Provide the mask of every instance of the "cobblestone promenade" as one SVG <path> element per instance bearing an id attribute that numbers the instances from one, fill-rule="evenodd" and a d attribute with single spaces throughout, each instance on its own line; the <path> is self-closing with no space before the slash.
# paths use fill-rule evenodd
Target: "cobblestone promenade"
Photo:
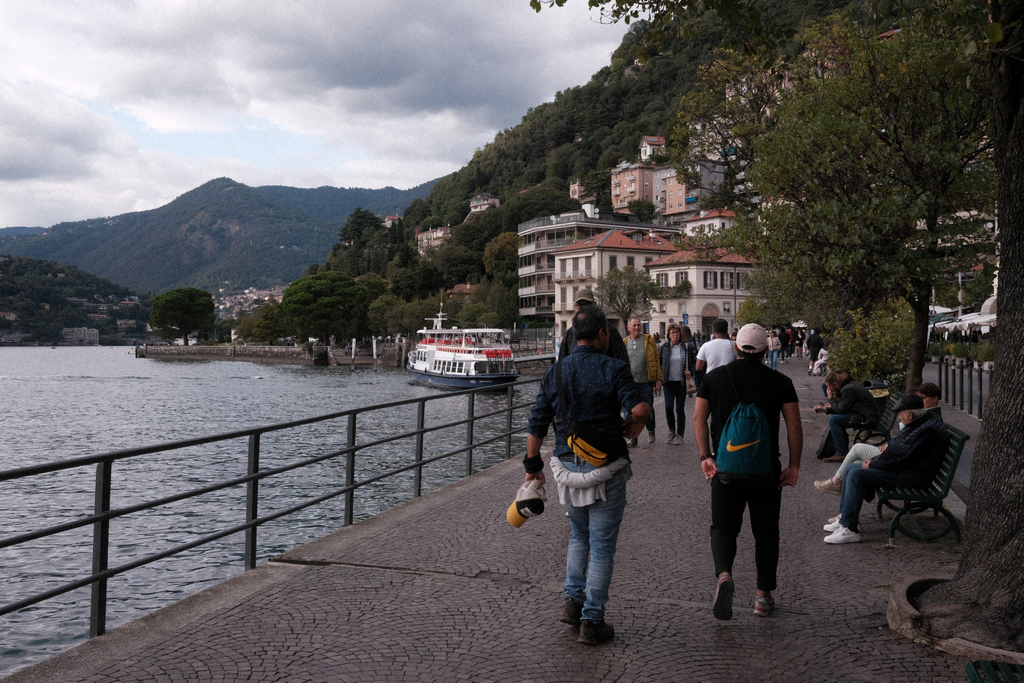
<path id="1" fill-rule="evenodd" d="M 965 660 L 932 650 L 891 633 L 885 622 L 890 586 L 906 575 L 951 575 L 959 552 L 950 537 L 929 544 L 898 537 L 896 548 L 886 548 L 886 524 L 866 505 L 860 545 L 826 546 L 821 525 L 837 512 L 838 496 L 814 490 L 813 480 L 828 477 L 836 466 L 817 462 L 813 453 L 827 423 L 809 410 L 820 397 L 820 378 L 808 378 L 804 364 L 779 364 L 797 382 L 805 431 L 804 461 L 798 486 L 784 493 L 778 610 L 768 619 L 752 616 L 755 587 L 752 538 L 745 523 L 736 566 L 735 618 L 725 623 L 713 619 L 711 607 L 714 579 L 709 543 L 709 488 L 701 473 L 688 424 L 685 446 L 664 446 L 664 410 L 658 400 L 659 443 L 634 448 L 634 479 L 630 482 L 607 618 L 617 631 L 614 642 L 594 648 L 578 644 L 572 628 L 559 623 L 568 522 L 556 500 L 543 515 L 516 529 L 505 521 L 505 511 L 523 477 L 520 462 L 508 462 L 289 553 L 262 567 L 10 677 L 7 682 L 250 681 L 459 681 L 509 683 L 593 681 L 871 681 L 965 681 Z"/>

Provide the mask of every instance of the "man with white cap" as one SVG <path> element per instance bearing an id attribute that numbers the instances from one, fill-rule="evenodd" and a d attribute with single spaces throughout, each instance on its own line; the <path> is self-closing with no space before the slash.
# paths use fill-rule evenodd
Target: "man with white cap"
<path id="1" fill-rule="evenodd" d="M 755 540 L 755 561 L 757 572 L 757 593 L 754 600 L 754 615 L 767 616 L 773 609 L 779 551 L 779 523 L 782 487 L 797 484 L 803 443 L 798 401 L 794 386 L 790 378 L 762 364 L 768 345 L 766 330 L 757 324 L 747 324 L 738 332 L 736 342 L 738 359 L 708 373 L 698 392 L 694 410 L 693 425 L 703 473 L 711 484 L 711 543 L 717 581 L 712 613 L 718 619 L 731 619 L 734 588 L 732 572 L 744 509 L 749 508 L 751 529 Z M 725 467 L 720 471 L 718 461 L 728 459 L 731 465 L 747 453 L 763 454 L 763 468 L 751 474 Z M 734 411 L 754 416 L 757 437 L 733 439 Z M 779 417 L 785 420 L 789 455 L 787 468 L 782 468 L 779 444 Z M 709 435 L 718 446 L 715 458 Z"/>

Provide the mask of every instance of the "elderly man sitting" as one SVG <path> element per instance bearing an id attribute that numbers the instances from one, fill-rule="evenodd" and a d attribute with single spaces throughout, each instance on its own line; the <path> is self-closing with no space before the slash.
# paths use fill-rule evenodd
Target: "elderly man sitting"
<path id="1" fill-rule="evenodd" d="M 925 487 L 931 483 L 939 471 L 949 445 L 950 437 L 941 418 L 933 412 L 926 410 L 921 397 L 908 393 L 893 407 L 904 427 L 877 457 L 865 462 L 852 464 L 844 471 L 839 517 L 822 528 L 830 534 L 823 540 L 830 544 L 854 543 L 861 540 L 858 521 L 862 502 L 873 500 L 875 488 L 884 487 Z"/>

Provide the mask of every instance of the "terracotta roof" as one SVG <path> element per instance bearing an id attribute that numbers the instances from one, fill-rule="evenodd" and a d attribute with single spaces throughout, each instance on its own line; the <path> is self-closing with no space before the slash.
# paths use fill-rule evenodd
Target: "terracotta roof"
<path id="1" fill-rule="evenodd" d="M 706 252 L 695 250 L 680 250 L 645 264 L 647 268 L 663 265 L 689 263 L 722 263 L 748 265 L 754 265 L 751 261 L 740 255 L 732 253 L 725 249 L 715 249 L 710 255 Z"/>
<path id="2" fill-rule="evenodd" d="M 611 230 L 557 249 L 556 252 L 567 252 L 571 251 L 598 248 L 649 251 L 675 251 L 676 247 L 667 239 L 656 235 L 652 237 L 648 235 L 646 231 L 626 230 Z M 641 240 L 637 241 L 631 237 L 637 232 L 644 232 L 644 236 Z"/>
<path id="3" fill-rule="evenodd" d="M 735 218 L 736 214 L 732 211 L 721 209 L 713 209 L 701 215 L 687 219 L 683 222 L 698 222 L 705 219 L 718 217 L 731 218 Z"/>
<path id="4" fill-rule="evenodd" d="M 642 140 L 653 146 L 665 146 L 665 138 L 658 136 L 643 136 Z"/>

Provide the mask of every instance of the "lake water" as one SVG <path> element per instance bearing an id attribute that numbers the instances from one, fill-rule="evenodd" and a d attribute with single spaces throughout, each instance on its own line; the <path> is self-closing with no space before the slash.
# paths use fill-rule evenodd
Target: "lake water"
<path id="1" fill-rule="evenodd" d="M 409 372 L 398 368 L 321 368 L 241 362 L 136 359 L 133 350 L 123 347 L 0 348 L 0 470 L 233 431 L 409 398 L 439 395 L 439 390 L 411 383 Z M 108 583 L 107 629 L 111 629 L 242 572 L 244 537 L 240 534 L 117 576 Z M 111 507 L 141 502 L 246 474 L 246 439 L 115 462 Z M 244 521 L 244 487 L 240 486 L 111 522 L 110 567 L 120 564 Z M 82 643 L 88 636 L 89 588 L 83 588 L 0 618 L 0 677 Z M 0 485 L 0 538 L 75 519 L 92 512 L 95 466 Z M 91 527 L 0 551 L 1 605 L 91 574 Z M 259 527 L 259 562 L 342 527 L 344 500 L 339 498 Z M 346 426 L 342 420 L 267 434 L 261 440 L 261 469 L 265 469 L 344 448 Z M 315 497 L 344 486 L 344 462 L 334 460 L 260 482 L 260 515 Z M 412 497 L 411 472 L 358 491 L 353 511 L 357 521 Z M 415 405 L 359 417 L 357 443 L 366 443 L 415 428 Z M 356 480 L 411 462 L 412 438 L 359 452 Z M 460 477 L 464 459 L 457 457 L 424 468 L 423 489 L 428 492 Z M 454 421 L 466 415 L 465 397 L 428 402 L 427 421 Z M 428 436 L 425 457 L 455 448 L 465 440 L 465 426 Z M 503 459 L 503 447 L 480 447 L 473 456 L 476 471 Z M 476 415 L 505 405 L 504 395 L 477 396 Z M 475 440 L 503 429 L 504 417 L 476 427 Z M 536 384 L 517 391 L 516 403 L 528 400 Z M 521 452 L 525 438 L 515 438 L 512 452 Z"/>

